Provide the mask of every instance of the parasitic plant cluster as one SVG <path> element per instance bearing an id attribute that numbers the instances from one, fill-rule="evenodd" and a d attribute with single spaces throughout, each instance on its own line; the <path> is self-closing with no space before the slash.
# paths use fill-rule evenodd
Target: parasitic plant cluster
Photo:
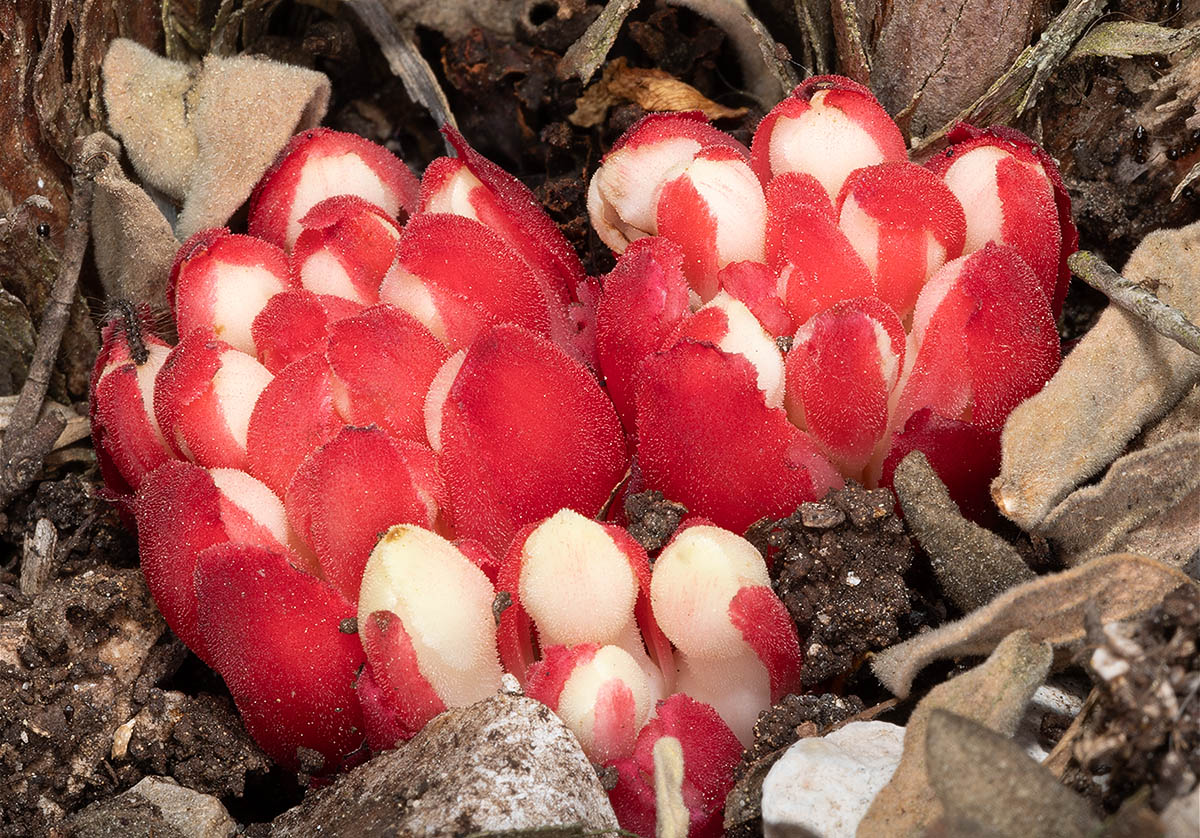
<path id="1" fill-rule="evenodd" d="M 758 713 L 800 686 L 801 649 L 795 626 L 771 589 L 764 557 L 739 534 L 760 517 L 785 515 L 849 477 L 875 485 L 902 454 L 920 447 L 968 506 L 990 479 L 998 432 L 1010 408 L 1040 388 L 1060 359 L 1055 319 L 1065 293 L 1065 257 L 1076 241 L 1053 162 L 1013 131 L 960 129 L 947 149 L 923 167 L 908 161 L 899 131 L 866 89 L 838 77 L 811 78 L 764 119 L 749 151 L 696 115 L 651 115 L 630 130 L 593 176 L 588 204 L 597 233 L 621 256 L 607 277 L 591 277 L 525 186 L 445 129 L 457 156 L 436 159 L 419 180 L 391 153 L 358 137 L 317 128 L 297 135 L 252 194 L 247 235 L 210 228 L 181 246 L 168 291 L 180 339 L 172 347 L 129 317 L 108 323 L 93 378 L 92 431 L 107 486 L 136 525 L 148 587 L 176 635 L 224 678 L 252 735 L 283 766 L 311 768 L 315 751 L 329 772 L 414 735 L 435 714 L 494 694 L 506 670 L 565 720 L 594 762 L 612 765 L 619 780 L 610 795 L 623 826 L 648 835 L 654 826 L 653 746 L 661 735 L 679 738 L 685 759 L 683 791 L 694 835 L 719 834 L 724 796 Z M 695 512 L 654 560 L 619 524 L 622 494 L 655 488 Z"/>

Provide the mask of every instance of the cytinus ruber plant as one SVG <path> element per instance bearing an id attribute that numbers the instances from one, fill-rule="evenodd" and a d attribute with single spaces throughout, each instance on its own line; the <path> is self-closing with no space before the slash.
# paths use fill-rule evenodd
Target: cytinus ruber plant
<path id="1" fill-rule="evenodd" d="M 763 556 L 738 534 L 760 517 L 785 515 L 847 478 L 886 483 L 890 462 L 920 447 L 964 499 L 987 484 L 997 432 L 1011 407 L 1040 387 L 1059 361 L 1054 319 L 1066 285 L 1063 258 L 1075 243 L 1055 167 L 1030 141 L 1012 132 L 960 130 L 947 150 L 924 167 L 908 161 L 899 131 L 864 87 L 828 76 L 808 81 L 762 121 L 751 152 L 695 115 L 652 115 L 629 131 L 593 177 L 588 202 L 598 234 L 622 255 L 608 276 L 593 279 L 527 189 L 446 129 L 457 156 L 435 160 L 419 182 L 396 157 L 363 139 L 321 129 L 298 134 L 253 193 L 247 235 L 205 229 L 182 245 L 171 273 L 169 294 L 181 340 L 172 348 L 129 318 L 107 323 L 92 389 L 93 435 L 107 486 L 137 526 L 143 573 L 174 633 L 224 677 L 253 736 L 282 765 L 299 768 L 301 748 L 320 753 L 329 772 L 414 735 L 437 713 L 495 693 L 505 670 L 564 719 L 593 761 L 615 767 L 614 806 L 623 825 L 644 835 L 654 832 L 653 746 L 662 735 L 680 739 L 692 835 L 719 835 L 724 796 L 758 713 L 800 685 L 801 639 L 770 584 Z M 620 494 L 641 488 L 659 489 L 694 512 L 654 561 L 619 524 Z"/>

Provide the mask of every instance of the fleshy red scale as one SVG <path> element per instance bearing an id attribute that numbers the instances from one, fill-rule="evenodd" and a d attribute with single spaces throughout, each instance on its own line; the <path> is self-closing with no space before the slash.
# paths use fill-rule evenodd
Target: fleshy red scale
<path id="1" fill-rule="evenodd" d="M 645 358 L 662 347 L 688 312 L 688 286 L 682 272 L 682 253 L 672 241 L 659 237 L 647 237 L 631 244 L 604 280 L 597 312 L 597 344 L 600 370 L 611 398 L 628 433 L 633 434 L 635 423 L 634 391 L 638 368 Z"/>
<path id="2" fill-rule="evenodd" d="M 459 537 L 476 538 L 496 553 L 505 552 L 512 537 L 521 526 L 539 520 L 564 507 L 595 516 L 623 476 L 627 464 L 619 421 L 611 402 L 587 370 L 555 344 L 518 327 L 505 324 L 488 329 L 469 349 L 441 409 L 439 458 L 450 492 L 454 528 Z"/>
<path id="3" fill-rule="evenodd" d="M 291 527 L 315 554 L 330 583 L 351 603 L 357 603 L 364 566 L 381 533 L 398 524 L 413 524 L 429 529 L 438 529 L 440 513 L 445 504 L 445 489 L 434 455 L 425 445 L 393 439 L 377 428 L 345 427 L 329 442 L 317 449 L 299 466 L 289 485 L 284 500 Z"/>
<path id="4" fill-rule="evenodd" d="M 876 283 L 869 270 L 844 233 L 824 210 L 802 205 L 789 213 L 774 269 L 780 274 L 779 295 L 794 323 L 803 324 L 814 315 L 847 298 L 876 295 Z"/>
<path id="5" fill-rule="evenodd" d="M 340 195 L 320 201 L 301 220 L 303 230 L 297 238 L 290 257 L 289 269 L 295 283 L 315 292 L 345 298 L 362 305 L 370 305 L 378 301 L 379 286 L 394 259 L 401 226 L 383 209 L 356 196 Z"/>
<path id="6" fill-rule="evenodd" d="M 721 525 L 740 533 L 762 516 L 786 516 L 802 502 L 815 500 L 842 481 L 811 439 L 789 423 L 783 410 L 767 408 L 752 365 L 742 357 L 726 354 L 706 344 L 683 343 L 644 362 L 637 389 L 638 462 L 647 485 Z"/>
<path id="7" fill-rule="evenodd" d="M 718 275 L 719 288 L 747 306 L 762 326 L 775 338 L 792 335 L 796 327 L 792 317 L 777 293 L 778 281 L 775 273 L 763 263 L 748 261 L 729 263 Z"/>
<path id="8" fill-rule="evenodd" d="M 314 352 L 324 352 L 328 342 L 329 329 L 332 324 L 361 310 L 360 305 L 344 298 L 327 295 L 319 295 L 304 289 L 293 289 L 272 297 L 253 322 L 251 330 L 258 359 L 272 373 L 277 374 L 289 364 Z"/>
<path id="9" fill-rule="evenodd" d="M 567 680 L 578 665 L 586 663 L 594 657 L 600 646 L 594 643 L 586 643 L 573 646 L 555 645 L 542 650 L 543 657 L 529 667 L 525 688 L 526 695 L 545 704 L 553 710 L 557 709 L 560 696 Z"/>
<path id="10" fill-rule="evenodd" d="M 394 218 L 402 210 L 409 214 L 415 213 L 419 191 L 419 182 L 405 165 L 385 148 L 357 135 L 316 127 L 295 135 L 253 190 L 249 208 L 249 233 L 290 250 L 301 230 L 301 220 L 309 210 L 324 199 L 338 195 L 355 195 L 377 205 Z"/>
<path id="11" fill-rule="evenodd" d="M 379 305 L 330 325 L 327 356 L 334 375 L 335 404 L 345 423 L 362 426 L 376 424 L 398 438 L 426 443 L 423 410 L 424 401 L 434 376 L 448 357 L 445 347 L 420 323 L 405 312 L 388 305 Z"/>
<path id="12" fill-rule="evenodd" d="M 302 766 L 299 747 L 315 750 L 325 756 L 324 771 L 334 770 L 363 745 L 364 729 L 361 708 L 353 686 L 356 673 L 366 660 L 358 636 L 340 631 L 342 621 L 355 616 L 353 607 L 326 583 L 292 567 L 280 553 L 242 545 L 217 545 L 201 553 L 196 570 L 199 628 L 214 667 L 225 680 L 249 732 L 270 757 L 292 771 Z"/>
<path id="13" fill-rule="evenodd" d="M 656 715 L 639 733 L 633 758 L 612 761 L 618 772 L 618 783 L 609 796 L 621 827 L 640 835 L 653 835 L 655 828 L 655 809 L 653 748 L 658 738 L 671 735 L 680 741 L 684 759 L 683 800 L 690 816 L 688 838 L 717 838 L 723 834 L 723 815 L 726 797 L 734 784 L 733 770 L 741 758 L 741 744 L 712 707 L 677 693 L 659 704 Z"/>
<path id="14" fill-rule="evenodd" d="M 766 185 L 765 192 L 768 213 L 765 229 L 765 263 L 777 269 L 783 262 L 782 252 L 784 235 L 791 224 L 791 215 L 796 209 L 805 208 L 826 215 L 832 223 L 837 221 L 830 196 L 818 180 L 810 174 L 802 172 L 784 172 L 772 178 Z"/>
<path id="15" fill-rule="evenodd" d="M 730 621 L 738 630 L 766 668 L 770 678 L 772 702 L 777 702 L 790 692 L 799 691 L 801 666 L 803 661 L 795 624 L 782 602 L 768 586 L 748 585 L 741 588 L 730 602 L 729 609 Z"/>
<path id="16" fill-rule="evenodd" d="M 392 611 L 383 610 L 373 612 L 359 629 L 370 671 L 382 694 L 384 705 L 394 713 L 395 721 L 404 732 L 404 739 L 413 736 L 432 718 L 445 710 L 446 706 L 427 679 L 420 672 L 418 659 L 411 640 L 401 620 Z"/>

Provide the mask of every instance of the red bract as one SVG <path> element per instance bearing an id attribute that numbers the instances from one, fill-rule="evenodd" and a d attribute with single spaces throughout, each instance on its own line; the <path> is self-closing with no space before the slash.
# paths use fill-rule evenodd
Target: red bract
<path id="1" fill-rule="evenodd" d="M 428 438 L 437 454 L 449 488 L 454 529 L 459 536 L 478 539 L 494 552 L 503 553 L 519 527 L 566 507 L 592 516 L 599 511 L 624 474 L 627 463 L 619 421 L 614 408 L 589 372 L 554 343 L 513 325 L 499 325 L 484 332 L 463 355 L 452 357 L 434 382 L 426 405 Z"/>
<path id="2" fill-rule="evenodd" d="M 867 88 L 848 79 L 836 76 L 813 76 L 797 87 L 764 118 L 756 131 L 752 145 L 752 166 L 765 187 L 778 174 L 793 172 L 810 174 L 820 182 L 831 199 L 836 199 L 846 178 L 856 169 L 890 161 L 901 161 L 907 158 L 906 146 L 898 128 Z"/>
<path id="3" fill-rule="evenodd" d="M 171 349 L 166 344 L 134 323 L 137 334 L 127 334 L 131 324 L 123 319 L 114 319 L 105 325 L 102 334 L 102 345 L 92 372 L 89 408 L 93 441 L 102 474 L 109 489 L 123 496 L 137 489 L 146 476 L 171 457 L 172 453 L 162 435 L 153 411 L 153 384 Z"/>
<path id="4" fill-rule="evenodd" d="M 211 229 L 195 233 L 179 250 L 172 268 L 167 292 L 179 333 L 185 336 L 198 328 L 205 329 L 241 352 L 255 353 L 255 345 L 252 335 L 252 323 L 271 298 L 290 287 L 286 254 L 274 245 L 250 236 L 232 234 L 226 229 Z"/>
<path id="5" fill-rule="evenodd" d="M 290 251 L 302 229 L 301 220 L 311 208 L 327 198 L 340 195 L 355 195 L 378 206 L 393 218 L 403 210 L 410 215 L 416 209 L 419 187 L 417 180 L 403 163 L 384 148 L 356 135 L 318 128 L 296 134 L 256 187 L 250 199 L 249 233 Z"/>
<path id="6" fill-rule="evenodd" d="M 654 762 L 653 757 L 654 745 L 663 736 L 679 739 L 683 755 L 684 767 L 682 794 L 690 816 L 688 838 L 716 838 L 723 834 L 723 815 L 726 797 L 734 784 L 733 770 L 741 758 L 742 745 L 712 708 L 683 694 L 676 694 L 658 705 L 655 717 L 639 732 L 634 755 L 614 762 L 618 772 L 618 783 L 609 796 L 622 828 L 646 836 L 654 834 L 655 824 Z"/>
<path id="7" fill-rule="evenodd" d="M 302 231 L 296 240 L 290 256 L 290 271 L 297 284 L 317 293 L 344 298 L 365 306 L 378 301 L 379 287 L 394 258 L 401 227 L 381 208 L 356 196 L 339 195 L 320 201 L 301 218 Z"/>
<path id="8" fill-rule="evenodd" d="M 277 374 L 289 364 L 314 352 L 323 352 L 328 343 L 330 325 L 361 310 L 361 306 L 342 297 L 319 295 L 305 289 L 295 289 L 273 296 L 256 317 L 251 328 L 254 347 L 260 361 L 272 374 Z"/>
<path id="9" fill-rule="evenodd" d="M 255 547 L 225 544 L 213 547 L 199 555 L 196 577 L 199 629 L 212 664 L 228 685 L 249 732 L 271 757 L 285 767 L 296 771 L 302 764 L 298 748 L 314 749 L 324 757 L 324 771 L 338 769 L 364 743 L 363 718 L 352 683 L 365 658 L 357 635 L 340 630 L 344 620 L 354 617 L 354 608 L 326 583 L 292 567 L 280 553 Z"/>
<path id="10" fill-rule="evenodd" d="M 134 499 L 133 507 L 138 527 L 141 564 L 148 588 L 174 633 L 204 660 L 209 660 L 197 623 L 194 576 L 199 555 L 211 546 L 228 543 L 257 546 L 283 553 L 289 553 L 287 523 L 282 502 L 265 486 L 246 473 L 230 469 L 207 469 L 180 461 L 167 461 L 146 479 Z"/>
<path id="11" fill-rule="evenodd" d="M 351 602 L 357 601 L 364 566 L 381 533 L 393 525 L 410 523 L 432 529 L 438 526 L 446 491 L 432 451 L 416 443 L 392 440 L 382 430 L 346 427 L 332 440 L 314 451 L 298 468 L 287 489 L 285 504 L 292 528 L 316 556 L 327 579 Z"/>
<path id="12" fill-rule="evenodd" d="M 165 439 L 176 455 L 208 467 L 245 468 L 247 436 L 252 411 L 260 394 L 274 376 L 254 358 L 211 336 L 211 332 L 198 328 L 187 336 L 170 352 L 156 378 L 154 393 L 154 413 Z"/>
<path id="13" fill-rule="evenodd" d="M 768 408 L 756 383 L 756 372 L 749 362 L 705 344 L 685 342 L 644 362 L 637 386 L 638 463 L 649 487 L 659 489 L 694 512 L 740 532 L 764 515 L 785 516 L 802 502 L 819 499 L 831 487 L 841 482 L 812 439 L 789 423 L 783 410 Z"/>

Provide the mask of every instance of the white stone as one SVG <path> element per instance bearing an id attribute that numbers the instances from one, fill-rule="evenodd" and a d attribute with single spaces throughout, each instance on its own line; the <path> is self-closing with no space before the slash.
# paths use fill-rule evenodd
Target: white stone
<path id="1" fill-rule="evenodd" d="M 804 830 L 823 838 L 854 838 L 858 825 L 874 797 L 890 779 L 900 761 L 905 728 L 885 722 L 865 721 L 851 723 L 825 736 L 801 739 L 789 748 L 768 773 L 762 788 L 762 813 L 765 838 L 778 838 Z"/>
<path id="2" fill-rule="evenodd" d="M 1086 695 L 1090 688 L 1090 683 L 1068 678 L 1060 677 L 1052 679 L 1036 690 L 1016 731 L 1013 738 L 1015 742 L 1023 747 L 1030 757 L 1039 762 L 1043 761 L 1049 753 L 1041 744 L 1041 726 L 1044 716 L 1048 713 L 1060 714 L 1074 717 L 1080 712 Z"/>

